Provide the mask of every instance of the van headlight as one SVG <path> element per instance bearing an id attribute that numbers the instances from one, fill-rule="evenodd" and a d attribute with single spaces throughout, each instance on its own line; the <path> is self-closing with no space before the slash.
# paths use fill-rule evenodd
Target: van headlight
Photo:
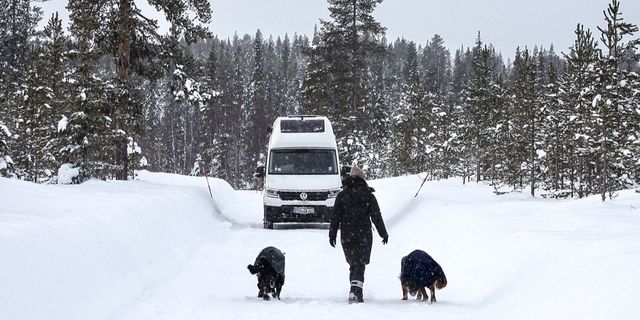
<path id="1" fill-rule="evenodd" d="M 336 198 L 338 194 L 341 190 L 342 189 L 332 189 L 334 190 L 329 190 L 328 198 Z"/>
<path id="2" fill-rule="evenodd" d="M 279 198 L 279 195 L 277 190 L 273 189 L 268 189 L 268 187 L 265 191 L 266 196 L 272 198 Z"/>

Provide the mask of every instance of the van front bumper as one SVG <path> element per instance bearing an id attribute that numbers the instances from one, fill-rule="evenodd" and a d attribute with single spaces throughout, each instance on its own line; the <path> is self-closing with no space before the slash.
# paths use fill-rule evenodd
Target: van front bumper
<path id="1" fill-rule="evenodd" d="M 329 207 L 324 205 L 284 205 L 280 206 L 264 206 L 264 220 L 274 223 L 288 223 L 292 222 L 297 223 L 326 223 L 330 222 L 333 207 Z M 298 213 L 302 211 L 307 211 L 311 208 L 313 208 L 313 213 Z"/>

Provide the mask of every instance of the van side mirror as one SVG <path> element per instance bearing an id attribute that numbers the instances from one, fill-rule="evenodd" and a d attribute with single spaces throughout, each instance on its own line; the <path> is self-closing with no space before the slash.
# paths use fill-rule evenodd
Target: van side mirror
<path id="1" fill-rule="evenodd" d="M 265 167 L 261 165 L 257 167 L 254 174 L 254 177 L 259 178 L 261 179 L 265 177 Z"/>
<path id="2" fill-rule="evenodd" d="M 351 167 L 352 166 L 343 165 L 342 167 L 341 165 L 340 175 L 343 179 L 349 176 L 350 175 Z"/>

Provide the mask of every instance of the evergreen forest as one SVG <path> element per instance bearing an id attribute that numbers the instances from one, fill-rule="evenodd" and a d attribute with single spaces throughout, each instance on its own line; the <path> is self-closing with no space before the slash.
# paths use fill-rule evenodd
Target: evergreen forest
<path id="1" fill-rule="evenodd" d="M 637 24 L 624 20 L 624 2 L 613 0 L 603 9 L 602 22 L 595 31 L 576 24 L 574 42 L 569 49 L 550 46 L 519 47 L 514 54 L 499 52 L 476 30 L 467 30 L 476 36 L 475 43 L 452 49 L 438 33 L 425 43 L 385 38 L 385 27 L 372 16 L 380 0 L 327 0 L 331 18 L 318 21 L 313 35 L 287 34 L 282 35 L 248 34 L 221 39 L 205 26 L 215 18 L 208 0 L 149 0 L 171 26 L 168 33 L 160 35 L 158 21 L 142 13 L 133 0 L 68 0 L 70 23 L 67 29 L 56 13 L 45 18 L 34 0 L 2 0 L 0 8 L 0 175 L 40 183 L 81 183 L 89 179 L 132 179 L 135 170 L 146 169 L 154 171 L 218 177 L 241 189 L 257 188 L 254 176 L 256 166 L 264 162 L 269 129 L 276 117 L 297 114 L 324 114 L 333 122 L 342 164 L 362 167 L 370 179 L 420 173 L 427 179 L 457 178 L 463 183 L 484 181 L 496 187 L 496 192 L 515 190 L 552 197 L 582 197 L 600 194 L 603 201 L 622 189 L 637 188 L 640 181 L 640 44 Z M 61 179 L 67 170 L 75 170 L 71 180 Z"/>

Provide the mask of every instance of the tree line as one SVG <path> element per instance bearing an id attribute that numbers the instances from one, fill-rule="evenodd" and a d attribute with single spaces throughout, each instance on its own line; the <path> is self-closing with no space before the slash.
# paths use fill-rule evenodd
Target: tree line
<path id="1" fill-rule="evenodd" d="M 432 179 L 459 177 L 464 181 L 489 181 L 498 191 L 528 189 L 532 195 L 539 189 L 554 197 L 601 195 L 605 199 L 619 190 L 637 186 L 640 176 L 640 90 L 637 25 L 623 21 L 619 1 L 613 0 L 603 12 L 603 23 L 595 33 L 578 24 L 574 42 L 567 53 L 557 53 L 553 47 L 519 48 L 508 61 L 478 34 L 474 45 L 450 51 L 438 34 L 422 45 L 401 38 L 391 41 L 385 38 L 385 28 L 371 16 L 380 0 L 329 0 L 330 19 L 321 21 L 311 38 L 304 35 L 264 36 L 261 32 L 222 40 L 176 14 L 169 34 L 157 35 L 157 23 L 141 14 L 133 2 L 112 0 L 97 8 L 89 0 L 70 0 L 71 23 L 68 35 L 57 15 L 51 16 L 44 30 L 34 29 L 40 17 L 28 0 L 10 0 L 10 5 L 0 9 L 1 78 L 0 88 L 0 174 L 37 182 L 54 181 L 63 163 L 79 170 L 74 183 L 91 178 L 125 178 L 132 169 L 144 167 L 154 170 L 184 174 L 208 174 L 225 179 L 238 188 L 252 188 L 254 167 L 264 162 L 269 128 L 276 116 L 295 114 L 319 114 L 328 116 L 335 128 L 342 163 L 362 166 L 371 178 L 424 172 Z M 205 1 L 194 1 L 204 23 L 212 16 Z M 189 6 L 160 6 L 178 13 L 187 13 Z M 95 9 L 112 18 L 96 20 Z"/>

